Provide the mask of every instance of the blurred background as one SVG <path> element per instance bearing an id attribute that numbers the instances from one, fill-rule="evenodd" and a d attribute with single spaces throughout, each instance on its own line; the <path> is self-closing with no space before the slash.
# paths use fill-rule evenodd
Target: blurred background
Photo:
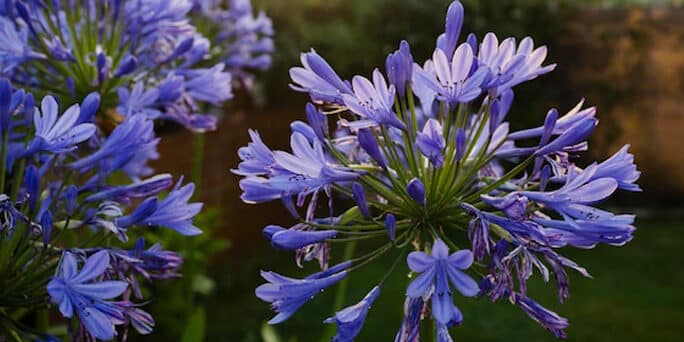
<path id="1" fill-rule="evenodd" d="M 684 273 L 681 269 L 684 213 L 684 94 L 684 1 L 592 0 L 462 0 L 466 11 L 464 32 L 476 32 L 480 38 L 490 30 L 501 36 L 533 37 L 536 44 L 549 46 L 548 63 L 558 63 L 557 71 L 516 88 L 516 100 L 509 118 L 515 128 L 538 124 L 551 106 L 564 113 L 585 97 L 588 104 L 598 106 L 599 128 L 594 132 L 589 160 L 602 160 L 629 142 L 642 174 L 643 193 L 621 193 L 605 207 L 639 214 L 635 239 L 624 248 L 598 247 L 594 251 L 568 250 L 567 255 L 592 272 L 594 280 L 571 277 L 571 299 L 561 306 L 555 297 L 555 286 L 534 282 L 529 291 L 544 305 L 567 317 L 573 325 L 567 330 L 570 341 L 679 341 L 684 320 Z M 266 143 L 275 149 L 288 147 L 290 121 L 304 118 L 303 109 L 308 97 L 289 90 L 288 68 L 299 64 L 299 53 L 314 48 L 347 80 L 356 74 L 369 75 L 375 66 L 383 68 L 386 55 L 396 49 L 401 38 L 410 41 L 415 60 L 422 62 L 432 53 L 437 35 L 444 30 L 444 15 L 450 0 L 253 0 L 254 7 L 266 11 L 274 20 L 276 47 L 273 69 L 259 76 L 256 94 L 239 96 L 225 111 L 218 131 L 207 134 L 199 144 L 185 131 L 165 128 L 156 169 L 201 180 L 200 197 L 207 209 L 199 224 L 207 233 L 188 242 L 170 241 L 183 245 L 186 252 L 186 276 L 181 282 L 158 285 L 149 308 L 157 321 L 156 333 L 149 337 L 134 336 L 136 340 L 233 341 L 327 341 L 333 332 L 321 322 L 334 312 L 335 290 L 320 295 L 288 321 L 271 329 L 262 324 L 273 316 L 267 303 L 260 302 L 252 291 L 260 284 L 259 269 L 267 269 L 298 277 L 306 273 L 296 268 L 292 253 L 274 251 L 260 233 L 266 224 L 277 223 L 286 226 L 292 221 L 280 203 L 247 206 L 239 200 L 238 178 L 228 171 L 238 164 L 237 149 L 248 142 L 247 128 L 258 129 Z M 457 303 L 465 315 L 464 325 L 451 331 L 456 341 L 551 341 L 555 338 L 505 301 L 492 304 L 485 299 L 460 299 Z M 359 341 L 391 341 L 401 321 L 406 272 L 396 272 L 372 309 Z M 378 264 L 363 270 L 348 282 L 346 306 L 362 297 L 386 265 Z"/>

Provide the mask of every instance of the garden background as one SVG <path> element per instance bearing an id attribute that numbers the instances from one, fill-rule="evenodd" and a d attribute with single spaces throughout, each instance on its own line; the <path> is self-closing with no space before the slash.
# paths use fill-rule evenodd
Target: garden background
<path id="1" fill-rule="evenodd" d="M 466 11 L 464 32 L 476 32 L 480 38 L 489 28 L 500 36 L 533 37 L 536 43 L 549 45 L 549 63 L 559 63 L 555 71 L 516 88 L 516 101 L 510 115 L 516 128 L 540 122 L 551 106 L 564 113 L 585 97 L 588 104 L 598 106 L 599 127 L 591 139 L 593 159 L 604 159 L 625 143 L 630 143 L 642 174 L 643 193 L 622 193 L 606 205 L 639 214 L 634 241 L 622 248 L 599 246 L 595 252 L 574 251 L 567 254 L 594 274 L 594 280 L 571 277 L 571 299 L 561 306 L 554 297 L 555 287 L 533 283 L 530 290 L 540 302 L 570 320 L 569 341 L 679 341 L 679 329 L 684 323 L 684 273 L 681 269 L 684 213 L 684 87 L 684 8 L 681 1 L 463 0 Z M 157 322 L 156 333 L 148 337 L 134 336 L 134 340 L 237 341 L 327 341 L 331 333 L 320 321 L 334 312 L 335 289 L 321 295 L 286 322 L 271 329 L 262 324 L 272 316 L 268 305 L 255 298 L 253 290 L 260 282 L 259 269 L 276 269 L 285 274 L 299 274 L 291 253 L 274 251 L 262 236 L 261 229 L 271 223 L 285 224 L 290 218 L 279 202 L 250 207 L 239 200 L 238 178 L 228 171 L 238 165 L 237 149 L 248 142 L 247 128 L 257 128 L 269 147 L 286 148 L 290 131 L 284 128 L 293 120 L 303 118 L 307 96 L 289 90 L 288 68 L 298 64 L 299 53 L 314 48 L 346 79 L 356 74 L 369 75 L 374 66 L 384 66 L 384 58 L 403 39 L 410 41 L 415 60 L 424 60 L 432 52 L 436 35 L 443 30 L 444 13 L 449 0 L 254 0 L 254 6 L 272 16 L 277 34 L 273 68 L 260 76 L 255 95 L 241 94 L 225 111 L 219 129 L 199 140 L 181 129 L 161 126 L 162 141 L 157 168 L 201 180 L 199 196 L 209 209 L 199 221 L 206 234 L 200 237 L 173 241 L 186 249 L 185 279 L 180 282 L 157 285 L 149 308 Z M 465 316 L 464 326 L 453 330 L 454 339 L 461 341 L 551 341 L 555 338 L 514 307 L 501 302 L 490 306 L 482 300 L 461 299 L 458 303 Z M 401 321 L 406 272 L 396 272 L 370 313 L 359 341 L 391 341 Z M 380 271 L 388 265 L 377 264 L 353 276 L 347 291 L 348 303 L 363 296 L 371 284 L 363 276 Z"/>

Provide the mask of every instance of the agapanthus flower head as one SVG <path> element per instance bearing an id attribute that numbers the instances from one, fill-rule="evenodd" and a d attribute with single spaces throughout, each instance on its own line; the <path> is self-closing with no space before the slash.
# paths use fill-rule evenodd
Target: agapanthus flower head
<path id="1" fill-rule="evenodd" d="M 235 76 L 235 81 L 248 88 L 252 86 L 255 71 L 264 70 L 270 67 L 272 60 L 271 55 L 275 49 L 273 39 L 274 32 L 271 19 L 262 11 L 255 13 L 250 0 L 218 0 L 214 1 L 195 1 L 194 19 L 203 21 L 205 25 L 200 25 L 203 34 L 208 35 L 212 43 L 223 47 L 221 53 L 211 57 L 225 64 L 227 69 Z"/>
<path id="2" fill-rule="evenodd" d="M 117 116 L 113 111 L 123 116 L 141 112 L 153 119 L 173 121 L 196 131 L 215 129 L 215 125 L 208 125 L 194 116 L 207 116 L 199 111 L 202 103 L 219 105 L 233 96 L 230 72 L 223 62 L 209 62 L 210 50 L 209 41 L 200 34 L 192 22 L 192 0 L 158 1 L 144 0 L 68 1 L 64 0 L 45 3 L 26 0 L 9 1 L 18 15 L 0 15 L 0 63 L 3 75 L 12 79 L 15 83 L 46 93 L 55 92 L 62 104 L 78 103 L 87 93 L 98 92 L 105 107 L 97 114 L 101 118 L 116 122 Z M 177 89 L 180 95 L 171 101 L 160 93 L 160 87 L 168 76 L 174 76 L 183 86 Z M 245 42 L 237 46 L 224 46 L 216 50 L 223 52 L 245 46 L 254 46 L 256 42 Z M 238 72 L 248 66 L 240 64 L 230 71 Z M 206 82 L 212 82 L 211 92 L 207 92 Z M 68 85 L 62 89 L 58 85 Z"/>
<path id="3" fill-rule="evenodd" d="M 463 42 L 458 42 L 465 10 L 457 0 L 448 8 L 445 33 L 438 38 L 431 60 L 415 64 L 406 42 L 386 59 L 387 76 L 375 68 L 371 79 L 353 75 L 348 83 L 316 52 L 302 53 L 302 66 L 290 69 L 294 90 L 308 93 L 313 102 L 306 107 L 306 123 L 298 120 L 291 125 L 291 152 L 271 150 L 254 131 L 250 131 L 251 143 L 238 152 L 242 161 L 235 173 L 241 176 L 242 199 L 250 204 L 280 199 L 299 222 L 289 229 L 271 224 L 263 231 L 277 249 L 295 250 L 300 267 L 302 251 L 315 251 L 320 262 L 323 272 L 304 279 L 285 278 L 274 273 L 263 274 L 270 283 L 258 287 L 256 296 L 271 303 L 278 314 L 272 323 L 283 321 L 320 290 L 333 285 L 343 276 L 326 268 L 333 247 L 361 240 L 368 246 L 375 244 L 374 251 L 347 259 L 344 275 L 386 256 L 402 261 L 406 252 L 411 281 L 406 290 L 405 318 L 395 341 L 417 341 L 422 321 L 434 320 L 437 341 L 451 341 L 450 330 L 466 321 L 455 303 L 483 295 L 495 301 L 504 297 L 558 337 L 563 337 L 568 322 L 527 296 L 527 281 L 536 273 L 545 281 L 555 280 L 560 301 L 569 298 L 568 269 L 590 278 L 588 271 L 559 253 L 562 247 L 591 248 L 600 243 L 620 247 L 632 239 L 634 215 L 615 214 L 597 207 L 619 189 L 636 191 L 639 174 L 632 155 L 624 148 L 606 161 L 581 168 L 572 162 L 579 153 L 588 150 L 587 140 L 598 124 L 595 108 L 583 109 L 583 102 L 564 115 L 552 108 L 538 127 L 511 132 L 508 113 L 514 101 L 513 87 L 554 70 L 555 64 L 543 66 L 547 48 L 534 48 L 531 38 L 499 40 L 489 33 L 480 44 L 472 34 Z M 338 341 L 353 340 L 361 327 L 369 304 L 376 295 L 374 288 L 366 299 L 341 311 L 325 322 L 338 324 Z M 338 118 L 335 132 L 329 131 L 328 122 L 333 116 Z M 395 268 L 391 266 L 386 274 L 378 277 L 379 287 Z M 328 198 L 326 211 L 317 211 L 324 196 Z"/>
<path id="4" fill-rule="evenodd" d="M 153 227 L 171 228 L 185 235 L 197 235 L 201 230 L 193 225 L 193 218 L 201 211 L 202 204 L 188 202 L 195 187 L 191 184 L 181 186 L 181 181 L 172 189 L 173 177 L 168 174 L 153 175 L 146 162 L 155 157 L 158 140 L 154 135 L 153 122 L 141 112 L 129 115 L 109 133 L 94 123 L 101 101 L 99 94 L 93 93 L 62 111 L 57 98 L 49 95 L 36 100 L 31 93 L 15 88 L 6 80 L 0 80 L 0 138 L 3 155 L 0 171 L 0 248 L 10 257 L 1 263 L 0 278 L 3 284 L 13 284 L 11 288 L 5 286 L 0 303 L 0 311 L 9 312 L 16 310 L 57 309 L 63 317 L 79 322 L 78 327 L 69 331 L 70 338 L 82 340 L 125 338 L 130 326 L 143 334 L 150 333 L 154 325 L 152 317 L 140 307 L 144 304 L 130 302 L 132 292 L 138 301 L 146 299 L 137 278 L 149 281 L 179 277 L 182 258 L 173 251 L 164 250 L 157 244 L 145 249 L 144 239 L 139 241 L 133 250 L 125 250 L 124 245 L 130 236 L 138 236 Z M 23 331 L 20 324 L 16 336 L 31 336 L 31 332 Z M 167 195 L 161 194 L 171 187 Z"/>

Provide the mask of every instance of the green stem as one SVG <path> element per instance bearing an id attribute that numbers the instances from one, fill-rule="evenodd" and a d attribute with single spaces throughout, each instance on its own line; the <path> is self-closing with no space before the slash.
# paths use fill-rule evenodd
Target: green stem
<path id="1" fill-rule="evenodd" d="M 2 150 L 0 158 L 2 158 L 0 162 L 0 193 L 4 193 L 6 177 L 8 146 L 9 132 L 4 132 L 2 135 Z"/>
<path id="2" fill-rule="evenodd" d="M 199 193 L 200 185 L 202 178 L 203 164 L 204 154 L 205 138 L 204 134 L 194 134 L 193 139 L 193 150 L 194 148 L 192 171 L 192 180 L 196 186 L 194 195 L 196 198 L 199 197 Z"/>

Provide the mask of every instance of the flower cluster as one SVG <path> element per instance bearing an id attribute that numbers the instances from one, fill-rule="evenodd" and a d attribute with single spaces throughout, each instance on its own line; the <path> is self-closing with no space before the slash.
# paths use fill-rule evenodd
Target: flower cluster
<path id="1" fill-rule="evenodd" d="M 198 132 L 216 129 L 216 117 L 205 113 L 210 105 L 217 106 L 232 98 L 232 72 L 241 68 L 211 61 L 212 47 L 209 40 L 193 24 L 192 15 L 195 4 L 190 0 L 103 0 L 55 1 L 9 0 L 0 18 L 0 63 L 3 75 L 12 79 L 15 84 L 31 90 L 36 95 L 56 94 L 64 104 L 77 103 L 90 92 L 98 92 L 106 109 L 102 111 L 100 119 L 115 124 L 133 115 L 141 113 L 149 118 L 172 121 Z M 215 53 L 236 53 L 226 50 L 239 48 L 232 46 L 214 46 Z M 246 46 L 259 45 L 253 42 L 245 42 Z M 240 29 L 230 27 L 229 32 Z"/>
<path id="2" fill-rule="evenodd" d="M 601 243 L 619 247 L 632 240 L 634 216 L 617 214 L 594 207 L 617 190 L 638 191 L 639 173 L 626 146 L 608 160 L 581 168 L 572 161 L 588 148 L 587 139 L 597 125 L 594 108 L 585 108 L 582 102 L 564 115 L 551 108 L 541 126 L 513 132 L 506 118 L 514 98 L 513 87 L 554 70 L 555 64 L 545 65 L 546 47 L 535 47 L 532 39 L 499 38 L 490 32 L 480 40 L 472 33 L 460 44 L 464 9 L 457 0 L 448 9 L 444 34 L 439 36 L 432 58 L 421 64 L 415 63 L 407 41 L 386 58 L 385 73 L 375 68 L 370 79 L 356 75 L 350 81 L 342 79 L 322 57 L 313 51 L 301 55 L 302 66 L 291 68 L 292 89 L 310 94 L 312 102 L 306 106 L 306 122 L 292 122 L 291 152 L 270 150 L 256 131 L 250 131 L 251 143 L 239 150 L 240 164 L 234 172 L 241 176 L 242 201 L 252 203 L 280 200 L 299 222 L 294 227 L 267 226 L 264 234 L 277 249 L 296 251 L 298 263 L 317 259 L 322 271 L 299 280 L 270 272 L 261 273 L 267 283 L 257 288 L 256 296 L 271 304 L 277 315 L 270 323 L 282 322 L 320 291 L 334 285 L 356 269 L 387 255 L 398 260 L 409 251 L 406 261 L 414 278 L 406 288 L 405 318 L 396 335 L 396 341 L 418 341 L 421 323 L 432 318 L 435 324 L 434 336 L 440 341 L 450 341 L 449 328 L 462 324 L 463 316 L 455 303 L 457 295 L 489 297 L 493 302 L 504 297 L 560 339 L 569 322 L 528 297 L 525 285 L 536 267 L 545 281 L 555 280 L 561 301 L 568 297 L 568 269 L 589 277 L 589 272 L 558 252 L 563 247 L 591 248 Z M 339 325 L 334 341 L 351 341 L 357 336 L 372 302 L 378 295 L 386 274 L 361 302 L 343 309 L 324 322 Z M 329 266 L 331 244 L 346 244 L 358 241 L 377 246 L 372 252 Z M 321 198 L 327 197 L 328 210 L 317 211 Z M 341 210 L 333 204 L 356 203 Z M 331 118 L 337 118 L 335 125 L 328 124 Z"/>
<path id="3" fill-rule="evenodd" d="M 227 70 L 232 74 L 234 82 L 239 82 L 241 86 L 248 88 L 252 87 L 254 80 L 252 70 L 265 70 L 269 68 L 272 62 L 271 55 L 274 50 L 273 38 L 274 33 L 271 19 L 263 12 L 254 15 L 250 0 L 194 0 L 197 16 L 203 20 L 198 20 L 197 28 L 214 43 L 223 47 L 220 51 L 212 51 L 212 58 L 218 59 L 225 64 Z M 199 21 L 205 21 L 204 25 L 200 25 Z"/>
<path id="4" fill-rule="evenodd" d="M 129 326 L 144 334 L 150 333 L 154 324 L 153 318 L 139 307 L 144 300 L 139 281 L 177 277 L 182 260 L 175 252 L 163 250 L 159 244 L 146 247 L 145 239 L 139 238 L 134 246 L 126 248 L 129 235 L 142 236 L 146 231 L 160 228 L 171 229 L 183 235 L 198 235 L 202 231 L 193 225 L 193 219 L 201 210 L 203 204 L 189 202 L 195 186 L 177 181 L 175 187 L 170 174 L 158 174 L 147 178 L 124 181 L 126 174 L 138 174 L 140 153 L 144 153 L 157 140 L 153 134 L 153 122 L 143 114 L 134 114 L 107 135 L 92 122 L 101 102 L 96 92 L 89 95 L 80 103 L 61 110 L 56 98 L 47 95 L 37 103 L 32 94 L 12 87 L 7 80 L 0 80 L 0 134 L 2 138 L 2 154 L 0 162 L 0 279 L 2 316 L 16 308 L 44 308 L 48 306 L 46 291 L 51 301 L 64 317 L 74 319 L 79 328 L 71 332 L 74 337 L 110 340 L 117 334 L 126 334 Z"/>

